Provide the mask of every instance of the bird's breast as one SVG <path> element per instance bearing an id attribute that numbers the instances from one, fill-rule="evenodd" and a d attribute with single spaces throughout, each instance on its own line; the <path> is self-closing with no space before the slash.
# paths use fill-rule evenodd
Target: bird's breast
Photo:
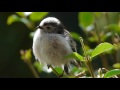
<path id="1" fill-rule="evenodd" d="M 34 52 L 36 56 L 38 59 L 39 60 L 47 63 L 48 64 L 61 65 L 59 64 L 65 63 L 68 61 L 64 61 L 63 58 L 64 56 L 71 53 L 72 51 L 70 46 L 67 40 L 63 37 L 61 36 L 63 35 L 55 34 L 42 34 L 44 35 L 40 35 L 37 37 L 36 38 L 34 42 L 36 43 L 33 45 Z"/>

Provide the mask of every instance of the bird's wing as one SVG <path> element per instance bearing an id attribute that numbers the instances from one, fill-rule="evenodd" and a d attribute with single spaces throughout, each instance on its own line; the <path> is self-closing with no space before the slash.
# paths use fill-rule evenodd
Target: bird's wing
<path id="1" fill-rule="evenodd" d="M 71 34 L 66 30 L 65 29 L 64 36 L 69 43 L 71 47 L 71 49 L 74 51 L 72 52 L 77 52 L 77 45 L 75 41 L 73 39 Z"/>
<path id="2" fill-rule="evenodd" d="M 75 41 L 73 39 L 70 33 L 66 30 L 65 29 L 64 36 L 69 43 L 71 47 L 71 49 L 74 51 L 72 52 L 77 52 L 77 45 Z M 81 62 L 74 59 L 70 62 L 70 63 L 74 65 L 79 68 L 81 66 Z"/>

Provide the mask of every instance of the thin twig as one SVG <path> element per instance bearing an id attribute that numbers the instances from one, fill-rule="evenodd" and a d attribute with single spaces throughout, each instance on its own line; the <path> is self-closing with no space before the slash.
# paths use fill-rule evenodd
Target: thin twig
<path id="1" fill-rule="evenodd" d="M 106 19 L 107 23 L 108 26 L 110 22 L 109 20 L 109 17 L 108 12 L 105 12 Z"/>
<path id="2" fill-rule="evenodd" d="M 108 68 L 108 64 L 106 56 L 105 57 L 102 53 L 100 56 L 103 66 L 103 67 Z M 101 42 L 101 38 L 100 33 L 98 29 L 97 24 L 98 23 L 94 22 L 95 30 L 96 33 L 98 38 L 98 44 L 102 43 Z"/>
<path id="3" fill-rule="evenodd" d="M 99 30 L 98 29 L 96 21 L 95 20 L 94 25 L 95 29 L 94 29 L 98 38 L 98 44 L 101 43 L 101 39 Z"/>
<path id="4" fill-rule="evenodd" d="M 92 67 L 90 57 L 89 56 L 85 59 L 87 59 L 86 62 L 86 64 L 92 77 L 95 78 Z"/>
<path id="5" fill-rule="evenodd" d="M 31 62 L 26 61 L 26 62 L 33 74 L 35 78 L 40 78 L 40 77 L 33 66 Z"/>
<path id="6" fill-rule="evenodd" d="M 86 49 L 82 38 L 80 36 L 80 43 L 81 43 L 84 54 L 85 63 L 88 68 L 90 73 L 93 78 L 94 78 L 94 75 L 91 63 L 91 59 L 90 56 L 87 56 L 86 51 Z"/>

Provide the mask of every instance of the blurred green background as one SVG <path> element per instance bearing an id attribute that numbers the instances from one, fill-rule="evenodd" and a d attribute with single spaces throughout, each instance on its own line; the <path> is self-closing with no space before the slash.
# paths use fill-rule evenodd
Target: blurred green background
<path id="1" fill-rule="evenodd" d="M 83 37 L 85 43 L 88 50 L 92 50 L 97 45 L 101 42 L 108 42 L 110 43 L 119 45 L 119 41 L 114 41 L 119 39 L 115 36 L 116 32 L 119 37 L 120 33 L 120 23 L 119 12 L 112 12 L 108 13 L 96 12 L 94 16 L 89 11 L 86 15 L 82 12 L 36 12 L 32 13 L 24 12 L 0 12 L 0 77 L 3 78 L 33 78 L 34 76 L 29 67 L 21 56 L 25 53 L 24 50 L 27 50 L 32 49 L 32 41 L 33 34 L 36 29 L 36 27 L 40 22 L 43 18 L 50 16 L 58 18 L 65 26 L 68 31 L 70 31 L 77 43 L 78 53 L 82 54 L 81 46 L 79 40 L 79 36 Z M 112 52 L 108 53 L 101 57 L 99 56 L 93 59 L 96 59 L 92 61 L 93 66 L 94 70 L 95 70 L 101 67 L 105 67 L 109 69 L 114 68 L 116 68 L 112 66 L 117 63 L 118 67 L 117 68 L 119 68 L 119 64 L 120 62 L 119 57 L 120 53 L 118 48 Z M 33 66 L 37 73 L 39 73 L 40 77 L 57 77 L 52 73 L 48 73 L 41 70 L 40 71 L 36 68 L 37 64 L 35 64 L 35 59 L 31 51 L 31 56 L 27 58 L 31 59 L 30 63 L 34 64 Z M 94 30 L 95 26 L 94 22 L 97 22 L 98 33 Z M 102 58 L 106 58 L 106 61 L 102 61 Z M 97 34 L 99 34 L 100 42 L 97 36 Z M 21 55 L 20 51 L 24 53 Z"/>

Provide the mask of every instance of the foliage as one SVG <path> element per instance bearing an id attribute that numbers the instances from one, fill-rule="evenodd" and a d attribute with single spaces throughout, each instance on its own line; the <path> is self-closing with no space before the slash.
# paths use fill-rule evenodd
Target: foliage
<path id="1" fill-rule="evenodd" d="M 89 78 L 87 77 L 100 78 L 117 78 L 120 73 L 120 56 L 119 58 L 120 52 L 119 53 L 120 47 L 120 36 L 119 38 L 120 32 L 120 26 L 119 13 L 107 12 L 79 12 L 78 15 L 79 27 L 81 27 L 86 36 L 81 38 L 81 34 L 72 31 L 71 34 L 76 41 L 80 41 L 82 48 L 83 52 L 82 56 L 81 54 L 77 52 L 73 52 L 73 53 L 68 55 L 64 57 L 64 59 L 71 58 L 73 58 L 81 62 L 82 64 L 82 65 L 81 69 L 72 66 L 71 74 L 67 76 L 64 75 L 63 77 L 72 78 L 76 77 L 78 78 L 82 77 Z M 10 25 L 16 22 L 20 22 L 24 24 L 31 30 L 35 30 L 36 26 L 36 23 L 41 20 L 49 14 L 49 12 L 31 12 L 30 14 L 26 14 L 26 12 L 14 12 L 16 13 L 8 17 L 7 22 L 8 25 Z M 37 61 L 34 61 L 34 63 L 31 61 L 32 57 L 31 50 L 31 46 L 30 49 L 26 50 L 27 51 L 22 50 L 21 53 L 21 59 L 26 62 L 31 62 L 26 64 L 29 64 L 32 68 L 34 67 L 33 73 L 35 77 L 39 77 L 38 76 L 34 74 L 38 72 L 41 76 L 42 71 L 46 72 L 47 73 L 51 73 L 52 71 L 52 70 L 47 68 L 46 66 L 41 64 Z M 102 64 L 103 68 L 101 68 L 97 69 L 98 72 L 96 76 L 95 71 L 93 68 L 93 64 L 91 63 L 96 60 L 97 61 L 98 60 L 102 62 Z M 55 67 L 55 70 L 60 74 L 62 73 L 62 69 L 58 67 Z M 113 66 L 110 66 L 108 62 L 109 60 L 109 59 L 113 61 Z M 31 31 L 30 36 L 33 37 L 34 33 L 34 31 Z M 114 58 L 109 58 L 109 56 L 113 57 Z M 117 17 L 116 19 L 113 17 Z M 105 72 L 102 71 L 105 70 Z M 99 58 L 101 59 L 96 59 Z M 84 43 L 83 41 L 84 39 Z"/>
<path id="2" fill-rule="evenodd" d="M 108 43 L 103 43 L 99 44 L 92 52 L 91 58 L 92 56 L 92 58 L 98 55 L 103 52 L 104 52 L 113 48 L 113 45 L 112 45 Z"/>
<path id="3" fill-rule="evenodd" d="M 120 73 L 120 69 L 113 69 L 115 70 L 111 70 L 107 72 L 104 76 L 106 78 L 112 77 L 116 75 L 119 75 Z"/>

